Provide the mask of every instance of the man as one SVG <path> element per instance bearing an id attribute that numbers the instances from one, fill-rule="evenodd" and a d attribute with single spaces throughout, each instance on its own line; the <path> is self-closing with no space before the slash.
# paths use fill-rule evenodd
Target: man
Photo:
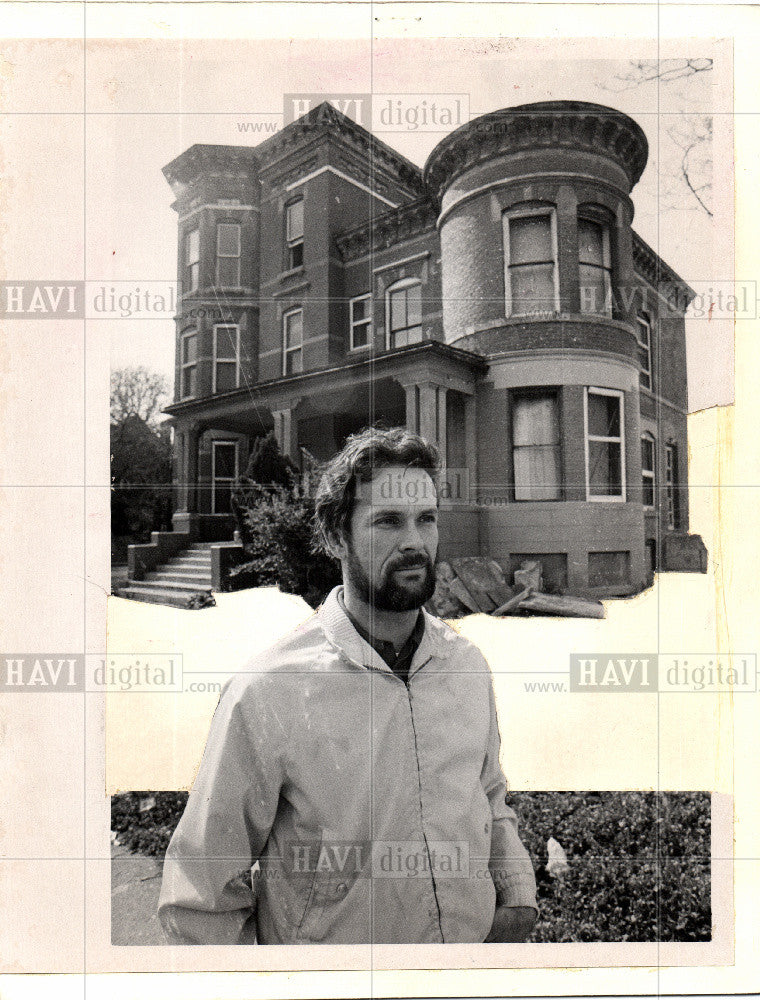
<path id="1" fill-rule="evenodd" d="M 325 471 L 316 497 L 316 521 L 322 544 L 341 562 L 343 586 L 333 590 L 315 615 L 229 682 L 220 699 L 196 782 L 166 855 L 158 915 L 170 941 L 189 944 L 278 943 L 388 943 L 524 941 L 536 916 L 534 870 L 517 834 L 515 814 L 505 805 L 506 784 L 499 763 L 499 738 L 489 667 L 475 646 L 421 608 L 433 594 L 438 541 L 436 480 L 438 452 L 419 437 L 401 429 L 369 430 L 353 437 Z"/>

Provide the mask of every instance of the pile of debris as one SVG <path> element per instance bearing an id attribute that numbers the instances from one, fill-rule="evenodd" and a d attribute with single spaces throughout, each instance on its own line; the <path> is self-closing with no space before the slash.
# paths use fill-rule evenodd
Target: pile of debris
<path id="1" fill-rule="evenodd" d="M 602 602 L 569 595 L 544 593 L 540 561 L 524 561 L 514 575 L 514 586 L 510 587 L 500 566 L 493 560 L 482 557 L 462 557 L 437 564 L 436 590 L 428 605 L 430 611 L 442 618 L 458 618 L 471 613 L 484 613 L 496 616 L 537 614 L 570 617 L 605 618 Z"/>

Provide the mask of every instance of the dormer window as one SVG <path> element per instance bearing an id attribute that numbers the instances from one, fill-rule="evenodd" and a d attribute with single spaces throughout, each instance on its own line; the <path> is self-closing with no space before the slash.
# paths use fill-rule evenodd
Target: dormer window
<path id="1" fill-rule="evenodd" d="M 511 211 L 504 214 L 505 281 L 505 307 L 507 316 L 546 314 L 552 315 L 559 310 L 559 292 L 558 288 L 556 220 L 554 210 L 550 208 Z"/>
<path id="2" fill-rule="evenodd" d="M 612 316 L 612 276 L 610 246 L 610 232 L 608 226 L 601 222 L 589 219 L 579 218 L 578 223 L 580 297 L 581 313 Z"/>
<path id="3" fill-rule="evenodd" d="M 286 207 L 286 269 L 290 270 L 303 266 L 304 260 L 304 227 L 303 198 L 289 203 Z"/>

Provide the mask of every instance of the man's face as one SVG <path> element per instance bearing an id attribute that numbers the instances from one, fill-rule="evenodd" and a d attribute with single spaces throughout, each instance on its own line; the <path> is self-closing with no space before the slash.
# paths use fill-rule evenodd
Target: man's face
<path id="1" fill-rule="evenodd" d="M 402 612 L 418 608 L 431 598 L 435 588 L 435 563 L 438 545 L 437 498 L 434 483 L 426 471 L 400 466 L 391 466 L 378 470 L 370 483 L 359 483 L 350 526 L 350 536 L 341 542 L 340 553 L 344 579 L 364 602 L 380 610 Z"/>

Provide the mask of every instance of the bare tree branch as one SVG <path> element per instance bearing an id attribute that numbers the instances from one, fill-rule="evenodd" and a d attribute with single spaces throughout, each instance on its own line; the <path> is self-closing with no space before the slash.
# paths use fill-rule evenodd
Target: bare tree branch
<path id="1" fill-rule="evenodd" d="M 704 58 L 701 59 L 641 60 L 631 61 L 631 68 L 627 73 L 615 76 L 613 80 L 617 81 L 617 86 L 609 85 L 603 85 L 605 89 L 621 91 L 633 89 L 645 83 L 660 79 L 663 84 L 693 76 L 699 73 L 711 71 L 713 67 L 712 59 Z"/>
<path id="2" fill-rule="evenodd" d="M 111 424 L 122 424 L 129 416 L 138 416 L 148 424 L 155 426 L 158 417 L 169 396 L 168 380 L 160 373 L 152 372 L 143 366 L 122 368 L 113 371 L 111 375 L 110 416 Z"/>

